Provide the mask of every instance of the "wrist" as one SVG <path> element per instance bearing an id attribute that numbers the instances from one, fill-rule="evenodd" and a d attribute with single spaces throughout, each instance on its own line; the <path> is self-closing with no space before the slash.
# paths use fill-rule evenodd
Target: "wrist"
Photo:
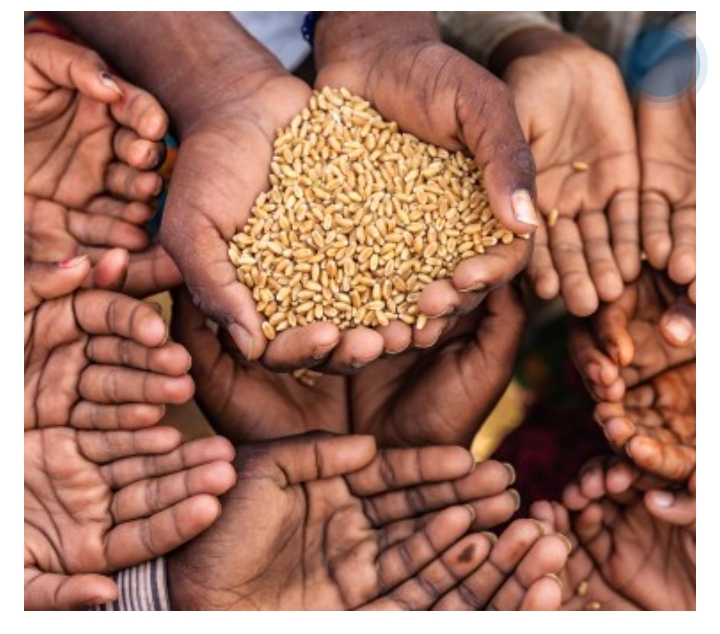
<path id="1" fill-rule="evenodd" d="M 358 61 L 367 63 L 369 59 L 375 59 L 389 49 L 427 42 L 440 41 L 438 26 L 433 12 L 325 12 L 316 20 L 314 38 L 314 49 L 315 63 L 318 70 L 332 63 Z"/>
<path id="2" fill-rule="evenodd" d="M 593 50 L 581 38 L 552 28 L 541 26 L 533 26 L 514 32 L 498 44 L 489 56 L 489 69 L 496 75 L 502 77 L 512 62 L 522 57 L 539 55 L 545 53 L 554 53 L 566 51 Z"/>

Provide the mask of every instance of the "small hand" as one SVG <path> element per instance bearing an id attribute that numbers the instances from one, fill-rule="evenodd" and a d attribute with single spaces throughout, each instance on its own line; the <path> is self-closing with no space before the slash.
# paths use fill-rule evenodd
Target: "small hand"
<path id="1" fill-rule="evenodd" d="M 578 316 L 588 316 L 597 309 L 599 301 L 613 301 L 621 294 L 624 283 L 637 277 L 640 262 L 638 194 L 640 175 L 631 105 L 618 70 L 612 60 L 575 37 L 534 28 L 529 35 L 523 31 L 508 39 L 518 38 L 520 43 L 506 42 L 504 46 L 531 47 L 515 57 L 504 70 L 503 77 L 511 89 L 521 124 L 529 142 L 537 168 L 538 204 L 544 218 L 539 227 L 533 256 L 528 272 L 539 297 L 550 299 L 561 294 L 569 311 Z"/>
<path id="2" fill-rule="evenodd" d="M 235 483 L 235 473 L 230 464 L 234 454 L 231 444 L 219 437 L 202 439 L 182 444 L 178 430 L 165 427 L 132 431 L 80 431 L 58 427 L 26 431 L 24 437 L 24 483 L 25 497 L 24 520 L 25 609 L 77 609 L 114 600 L 117 594 L 114 582 L 101 574 L 137 564 L 168 552 L 196 536 L 214 522 L 221 511 L 217 497 Z"/>
<path id="3" fill-rule="evenodd" d="M 694 496 L 644 483 L 640 472 L 626 463 L 611 465 L 604 461 L 596 460 L 589 463 L 576 483 L 569 485 L 563 495 L 563 502 L 538 502 L 531 508 L 532 516 L 569 536 L 573 544 L 573 550 L 561 578 L 563 582 L 563 610 L 694 610 L 696 589 L 696 505 Z"/>
<path id="4" fill-rule="evenodd" d="M 187 374 L 190 363 L 189 354 L 177 343 L 166 343 L 167 330 L 161 317 L 151 305 L 108 290 L 79 288 L 93 272 L 86 256 L 58 264 L 25 263 L 25 429 L 69 424 L 78 428 L 108 429 L 115 427 L 134 429 L 155 424 L 164 414 L 166 403 L 183 403 L 192 397 L 194 386 Z M 117 276 L 117 270 L 110 275 L 103 261 L 112 259 L 112 251 L 95 268 L 95 276 L 110 281 Z"/>

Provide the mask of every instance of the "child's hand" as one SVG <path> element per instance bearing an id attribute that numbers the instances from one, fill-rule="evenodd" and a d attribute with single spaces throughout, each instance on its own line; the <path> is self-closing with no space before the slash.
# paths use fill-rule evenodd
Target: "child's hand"
<path id="1" fill-rule="evenodd" d="M 538 229 L 533 257 L 528 271 L 536 292 L 546 300 L 561 293 L 570 312 L 581 317 L 596 311 L 599 301 L 612 301 L 622 293 L 623 283 L 638 276 L 640 262 L 638 209 L 639 165 L 631 106 L 619 72 L 611 60 L 574 37 L 542 29 L 533 29 L 508 38 L 499 54 L 510 60 L 502 75 L 511 89 L 521 124 L 530 144 L 537 168 L 538 204 L 544 221 Z"/>

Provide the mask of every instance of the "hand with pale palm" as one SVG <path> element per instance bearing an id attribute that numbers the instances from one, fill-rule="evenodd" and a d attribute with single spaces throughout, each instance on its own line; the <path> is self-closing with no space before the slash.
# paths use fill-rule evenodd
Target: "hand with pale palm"
<path id="1" fill-rule="evenodd" d="M 521 125 L 530 145 L 537 169 L 538 205 L 543 219 L 538 229 L 534 253 L 527 272 L 539 297 L 549 300 L 561 293 L 569 312 L 579 316 L 591 315 L 602 301 L 612 301 L 620 295 L 624 283 L 637 277 L 640 261 L 639 228 L 639 199 L 640 170 L 631 104 L 618 69 L 612 60 L 574 36 L 536 27 L 515 33 L 502 43 L 493 56 L 503 64 L 498 70 L 512 92 Z M 558 218 L 552 227 L 546 220 L 556 209 Z M 574 164 L 585 164 L 585 171 L 576 171 Z"/>
<path id="2" fill-rule="evenodd" d="M 163 181 L 153 169 L 161 162 L 163 150 L 161 140 L 168 123 L 167 116 L 160 105 L 149 93 L 110 75 L 103 60 L 88 48 L 44 34 L 25 35 L 24 134 L 25 249 L 27 258 L 37 261 L 56 261 L 87 253 L 95 261 L 107 250 L 118 246 L 133 251 L 126 290 L 135 294 L 150 294 L 178 283 L 180 279 L 174 264 L 159 246 L 149 246 L 149 238 L 143 226 L 153 213 L 149 200 L 160 192 Z"/>
<path id="3" fill-rule="evenodd" d="M 58 265 L 26 263 L 24 332 L 25 352 L 25 429 L 70 425 L 77 428 L 110 429 L 117 428 L 136 429 L 157 423 L 163 417 L 167 403 L 181 404 L 189 400 L 194 392 L 193 382 L 187 374 L 191 358 L 178 343 L 167 342 L 167 329 L 161 316 L 152 305 L 113 291 L 96 288 L 79 288 L 94 273 L 96 283 L 117 280 L 127 266 L 127 257 L 114 272 L 106 264 L 114 265 L 114 251 L 104 256 L 94 270 L 85 256 Z"/>
<path id="4" fill-rule="evenodd" d="M 114 600 L 117 595 L 115 583 L 104 574 L 157 557 L 193 538 L 213 523 L 221 512 L 217 497 L 233 486 L 236 477 L 231 465 L 234 453 L 231 443 L 219 437 L 202 439 L 182 444 L 180 432 L 165 426 L 133 431 L 104 431 L 74 430 L 67 427 L 26 430 L 24 437 L 24 521 L 25 609 L 78 609 Z"/>
<path id="5" fill-rule="evenodd" d="M 626 463 L 612 464 L 604 460 L 594 460 L 587 465 L 579 479 L 565 490 L 562 502 L 536 502 L 531 509 L 532 516 L 571 538 L 573 548 L 567 564 L 560 575 L 563 582 L 563 610 L 696 610 L 696 499 L 687 493 L 659 487 L 640 471 Z"/>
<path id="6" fill-rule="evenodd" d="M 529 595 L 525 608 L 552 608 L 559 595 L 557 584 L 548 592 L 546 575 L 558 572 L 565 560 L 557 557 L 557 543 L 539 543 L 538 528 L 516 527 L 500 537 L 498 553 L 493 554 L 495 540 L 484 534 L 464 535 L 469 529 L 481 530 L 497 519 L 487 516 L 487 493 L 508 486 L 510 473 L 500 463 L 486 462 L 474 468 L 470 453 L 458 447 L 376 450 L 372 437 L 311 434 L 261 443 L 247 443 L 237 449 L 238 483 L 223 499 L 223 516 L 213 528 L 167 557 L 171 606 L 175 609 L 251 610 L 476 609 L 492 604 L 493 609 L 520 609 L 526 596 L 517 592 L 520 578 Z M 473 589 L 462 587 L 466 580 Z"/>

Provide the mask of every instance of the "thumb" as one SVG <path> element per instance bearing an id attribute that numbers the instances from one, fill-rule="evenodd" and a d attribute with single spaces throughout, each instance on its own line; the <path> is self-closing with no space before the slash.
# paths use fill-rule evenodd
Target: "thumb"
<path id="1" fill-rule="evenodd" d="M 33 310 L 39 306 L 43 301 L 56 299 L 72 293 L 78 289 L 91 271 L 91 267 L 88 256 L 84 255 L 62 261 L 58 263 L 43 263 L 26 261 L 24 272 L 24 308 L 25 312 Z"/>
<path id="2" fill-rule="evenodd" d="M 78 610 L 114 601 L 118 595 L 118 590 L 114 581 L 110 577 L 94 574 L 65 575 L 50 573 L 43 573 L 37 570 L 25 569 L 24 606 L 25 610 Z"/>
<path id="3" fill-rule="evenodd" d="M 687 526 L 694 534 L 696 525 L 696 498 L 688 493 L 678 491 L 658 490 L 650 490 L 645 495 L 645 504 L 649 513 L 658 519 L 677 526 Z"/>

